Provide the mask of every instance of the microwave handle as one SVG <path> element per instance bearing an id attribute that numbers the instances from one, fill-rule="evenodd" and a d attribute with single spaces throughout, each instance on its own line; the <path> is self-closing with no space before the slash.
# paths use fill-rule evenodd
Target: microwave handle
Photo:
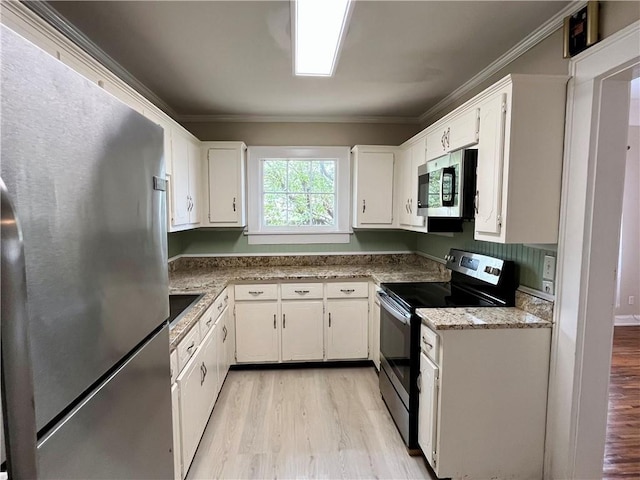
<path id="1" fill-rule="evenodd" d="M 447 167 L 442 169 L 441 185 L 440 192 L 441 199 L 441 203 L 443 207 L 449 207 L 454 206 L 455 202 L 455 193 L 456 179 L 455 168 L 451 167 Z M 446 178 L 450 176 L 450 184 L 451 188 L 449 192 L 450 198 L 449 200 L 445 200 L 444 196 L 445 194 L 444 187 Z"/>

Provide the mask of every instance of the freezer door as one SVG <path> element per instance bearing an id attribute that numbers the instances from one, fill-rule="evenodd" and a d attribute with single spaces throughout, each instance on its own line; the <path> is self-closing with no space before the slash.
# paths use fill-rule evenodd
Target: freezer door
<path id="1" fill-rule="evenodd" d="M 171 393 L 169 375 L 168 326 L 164 328 L 108 379 L 88 395 L 84 401 L 60 422 L 38 445 L 38 467 L 39 479 L 132 479 L 172 478 L 173 474 Z"/>
<path id="2" fill-rule="evenodd" d="M 30 338 L 34 376 L 36 419 L 39 431 L 81 397 L 90 386 L 116 364 L 168 317 L 168 291 L 165 192 L 154 189 L 154 176 L 165 177 L 162 129 L 2 25 L 1 38 L 1 162 L 0 173 L 14 202 L 23 231 L 25 256 Z"/>

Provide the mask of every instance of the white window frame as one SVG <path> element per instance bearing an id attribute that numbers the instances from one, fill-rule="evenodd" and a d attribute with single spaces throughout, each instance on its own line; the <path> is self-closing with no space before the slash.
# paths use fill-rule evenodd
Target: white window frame
<path id="1" fill-rule="evenodd" d="M 247 147 L 247 183 L 248 187 L 247 204 L 248 223 L 247 232 L 249 244 L 307 244 L 330 243 L 349 243 L 351 231 L 350 226 L 350 184 L 351 180 L 350 163 L 350 147 L 333 146 L 327 147 L 260 146 Z M 331 159 L 336 159 L 336 198 L 335 225 L 329 226 L 299 226 L 267 227 L 263 225 L 262 167 L 264 158 Z"/>

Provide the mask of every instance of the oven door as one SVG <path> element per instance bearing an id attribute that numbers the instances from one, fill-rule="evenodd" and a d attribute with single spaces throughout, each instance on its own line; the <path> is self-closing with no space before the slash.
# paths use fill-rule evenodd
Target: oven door
<path id="1" fill-rule="evenodd" d="M 381 367 L 385 371 L 406 408 L 409 409 L 409 403 L 411 359 L 411 314 L 391 299 L 388 295 L 381 291 L 378 295 L 380 302 L 380 335 Z"/>

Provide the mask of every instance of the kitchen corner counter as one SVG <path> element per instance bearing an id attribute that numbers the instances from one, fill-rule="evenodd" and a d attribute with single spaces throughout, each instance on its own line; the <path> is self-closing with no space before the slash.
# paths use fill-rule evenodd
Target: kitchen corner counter
<path id="1" fill-rule="evenodd" d="M 423 323 L 434 330 L 492 329 L 531 328 L 552 328 L 552 323 L 537 316 L 515 307 L 468 307 L 466 308 L 425 308 L 417 309 L 416 313 L 421 317 Z"/>
<path id="2" fill-rule="evenodd" d="M 204 293 L 204 297 L 187 311 L 180 321 L 171 327 L 170 334 L 171 351 L 175 349 L 177 345 L 187 334 L 223 290 L 227 287 L 236 283 L 250 282 L 311 281 L 364 279 L 378 284 L 387 282 L 448 281 L 451 275 L 442 265 L 419 256 L 415 261 L 389 262 L 373 262 L 366 264 L 277 266 L 245 266 L 234 268 L 230 265 L 219 266 L 195 265 L 189 268 L 181 268 L 170 272 L 169 294 Z"/>

